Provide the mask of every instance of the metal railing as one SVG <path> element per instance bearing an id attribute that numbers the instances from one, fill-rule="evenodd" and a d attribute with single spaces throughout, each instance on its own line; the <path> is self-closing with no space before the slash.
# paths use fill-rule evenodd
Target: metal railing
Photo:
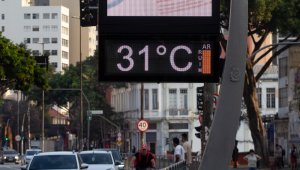
<path id="1" fill-rule="evenodd" d="M 160 170 L 186 170 L 186 161 L 184 160 L 179 162 L 178 162 L 171 165 L 167 167 L 159 169 Z"/>

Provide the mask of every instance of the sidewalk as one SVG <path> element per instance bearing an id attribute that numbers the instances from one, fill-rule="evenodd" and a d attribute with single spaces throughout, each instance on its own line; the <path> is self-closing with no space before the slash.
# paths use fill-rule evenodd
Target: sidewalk
<path id="1" fill-rule="evenodd" d="M 232 168 L 234 167 L 230 166 L 229 170 L 248 170 L 248 167 L 244 166 L 239 166 L 236 168 Z M 292 168 L 288 167 L 286 167 L 281 169 L 279 170 L 289 170 Z M 257 170 L 270 170 L 270 168 L 266 169 L 261 169 L 263 168 Z M 279 168 L 275 169 L 278 170 L 278 169 Z"/>

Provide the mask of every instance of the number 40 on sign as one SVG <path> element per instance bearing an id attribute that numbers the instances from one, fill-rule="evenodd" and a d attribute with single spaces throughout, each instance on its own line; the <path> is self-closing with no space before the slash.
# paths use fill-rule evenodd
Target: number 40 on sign
<path id="1" fill-rule="evenodd" d="M 141 120 L 137 123 L 137 127 L 139 131 L 143 132 L 147 131 L 149 127 L 149 123 L 145 120 L 141 119 L 143 120 Z"/>

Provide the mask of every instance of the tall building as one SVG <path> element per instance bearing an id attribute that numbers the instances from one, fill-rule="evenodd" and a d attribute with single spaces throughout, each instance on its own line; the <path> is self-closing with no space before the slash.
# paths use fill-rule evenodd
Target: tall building
<path id="1" fill-rule="evenodd" d="M 0 13 L 1 17 L 0 22 L 0 30 L 5 37 L 12 40 L 15 43 L 19 43 L 23 42 L 27 44 L 29 49 L 31 49 L 34 56 L 42 55 L 43 51 L 43 45 L 38 43 L 44 43 L 44 50 L 45 52 L 49 51 L 51 54 L 49 59 L 51 64 L 55 67 L 57 72 L 62 71 L 64 67 L 68 67 L 69 63 L 69 9 L 65 7 L 61 6 L 31 6 L 32 2 L 29 0 L 2 0 L 0 3 Z"/>

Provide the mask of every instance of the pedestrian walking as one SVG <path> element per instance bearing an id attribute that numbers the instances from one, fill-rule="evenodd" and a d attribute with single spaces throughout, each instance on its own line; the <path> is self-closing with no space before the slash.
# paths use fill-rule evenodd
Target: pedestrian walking
<path id="1" fill-rule="evenodd" d="M 261 157 L 255 154 L 254 150 L 252 149 L 251 149 L 249 154 L 244 157 L 243 159 L 247 161 L 248 163 L 248 170 L 257 170 L 257 163 L 260 159 L 261 161 Z"/>
<path id="2" fill-rule="evenodd" d="M 294 143 L 290 149 L 290 155 L 291 157 L 291 152 L 295 146 L 296 159 L 295 160 L 295 169 L 297 169 L 297 157 L 299 152 L 297 147 L 295 145 Z"/>
<path id="3" fill-rule="evenodd" d="M 174 163 L 181 162 L 179 161 L 185 160 L 185 152 L 184 148 L 180 145 L 179 144 L 179 139 L 175 137 L 174 139 L 173 137 L 173 144 L 175 148 L 174 153 Z"/>
<path id="4" fill-rule="evenodd" d="M 297 157 L 296 149 L 295 145 L 292 149 L 291 154 L 290 152 L 291 162 L 291 170 L 295 170 L 295 168 Z"/>
<path id="5" fill-rule="evenodd" d="M 282 167 L 284 168 L 284 161 L 285 153 L 286 151 L 282 148 L 281 144 L 280 147 L 282 151 L 282 161 L 281 159 L 282 163 Z"/>
<path id="6" fill-rule="evenodd" d="M 188 141 L 188 138 L 186 133 L 183 133 L 182 136 L 183 147 L 186 152 L 185 154 L 186 166 L 186 170 L 189 170 L 190 166 L 192 162 L 191 153 L 191 147 Z"/>
<path id="7" fill-rule="evenodd" d="M 274 154 L 277 167 L 280 169 L 282 168 L 282 158 L 283 160 L 282 155 L 282 149 L 278 146 L 280 145 L 276 144 L 275 154 Z"/>

